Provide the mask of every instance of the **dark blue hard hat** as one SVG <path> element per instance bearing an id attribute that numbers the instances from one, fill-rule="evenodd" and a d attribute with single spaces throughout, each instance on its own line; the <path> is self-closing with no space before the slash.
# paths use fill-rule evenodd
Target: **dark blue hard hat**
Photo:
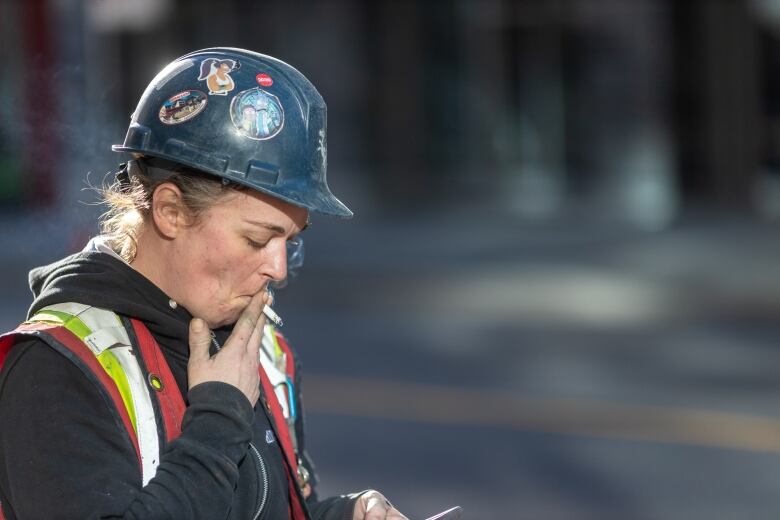
<path id="1" fill-rule="evenodd" d="M 327 158 L 326 105 L 315 87 L 295 68 L 272 57 L 237 48 L 211 48 L 190 53 L 175 60 L 163 69 L 146 88 L 133 115 L 124 143 L 112 146 L 112 150 L 159 158 L 182 164 L 257 190 L 312 211 L 351 218 L 352 212 L 330 192 L 326 179 Z"/>

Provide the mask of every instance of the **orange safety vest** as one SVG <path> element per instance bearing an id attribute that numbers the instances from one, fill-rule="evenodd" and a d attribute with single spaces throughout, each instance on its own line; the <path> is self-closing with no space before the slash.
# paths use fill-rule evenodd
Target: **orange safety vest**
<path id="1" fill-rule="evenodd" d="M 78 336 L 60 324 L 30 321 L 22 324 L 16 329 L 0 336 L 0 371 L 14 343 L 36 336 L 65 356 L 89 370 L 99 381 L 102 388 L 112 400 L 138 457 L 139 463 L 143 468 L 142 453 L 137 433 L 126 404 L 117 385 L 93 352 Z M 146 326 L 138 319 L 129 319 L 138 342 L 138 350 L 148 373 L 146 378 L 161 412 L 165 440 L 170 443 L 181 434 L 181 425 L 185 409 L 184 400 L 158 344 Z M 305 520 L 309 518 L 301 488 L 305 484 L 300 480 L 305 471 L 299 464 L 281 406 L 265 371 L 260 366 L 259 373 L 265 396 L 264 405 L 270 414 L 269 421 L 282 447 L 290 497 L 289 511 L 291 520 Z M 275 330 L 276 340 L 289 361 L 286 366 L 287 376 L 295 380 L 295 365 L 292 352 L 284 337 Z M 0 520 L 5 519 L 0 502 Z"/>

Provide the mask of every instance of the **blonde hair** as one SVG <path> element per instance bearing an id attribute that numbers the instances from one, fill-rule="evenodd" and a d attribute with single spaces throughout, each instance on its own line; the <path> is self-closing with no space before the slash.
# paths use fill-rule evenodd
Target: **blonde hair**
<path id="1" fill-rule="evenodd" d="M 107 205 L 107 210 L 100 218 L 100 231 L 108 240 L 109 246 L 128 263 L 132 262 L 137 255 L 138 239 L 144 227 L 150 219 L 153 196 L 156 188 L 166 182 L 173 183 L 181 191 L 183 204 L 192 220 L 191 225 L 196 225 L 203 213 L 226 197 L 242 189 L 236 185 L 224 183 L 215 177 L 184 166 L 178 165 L 168 171 L 170 176 L 157 179 L 148 174 L 142 159 L 138 159 L 129 163 L 126 170 L 130 174 L 122 179 L 119 175 L 115 182 L 98 190 L 103 203 Z"/>

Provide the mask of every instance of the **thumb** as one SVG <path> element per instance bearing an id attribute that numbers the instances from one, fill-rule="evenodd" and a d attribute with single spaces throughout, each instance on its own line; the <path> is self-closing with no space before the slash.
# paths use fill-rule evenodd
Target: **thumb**
<path id="1" fill-rule="evenodd" d="M 211 342 L 211 336 L 205 321 L 199 318 L 193 318 L 190 323 L 189 330 L 190 361 L 200 361 L 210 359 L 209 350 Z"/>

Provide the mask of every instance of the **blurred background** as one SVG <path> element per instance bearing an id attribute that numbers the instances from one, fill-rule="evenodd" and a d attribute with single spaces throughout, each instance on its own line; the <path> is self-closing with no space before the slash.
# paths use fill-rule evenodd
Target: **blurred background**
<path id="1" fill-rule="evenodd" d="M 122 159 L 108 147 L 123 140 L 131 112 L 147 83 L 166 63 L 187 51 L 217 45 L 246 47 L 287 60 L 311 79 L 329 104 L 329 185 L 357 214 L 351 221 L 315 217 L 306 240 L 306 265 L 277 299 L 287 335 L 303 356 L 309 442 L 326 495 L 377 487 L 414 520 L 459 503 L 468 519 L 653 519 L 776 518 L 780 508 L 780 320 L 780 0 L 371 0 L 220 0 L 0 0 L 0 308 L 0 328 L 7 330 L 23 319 L 30 300 L 26 270 L 76 251 L 96 232 L 100 210 L 88 186 L 101 185 Z"/>

